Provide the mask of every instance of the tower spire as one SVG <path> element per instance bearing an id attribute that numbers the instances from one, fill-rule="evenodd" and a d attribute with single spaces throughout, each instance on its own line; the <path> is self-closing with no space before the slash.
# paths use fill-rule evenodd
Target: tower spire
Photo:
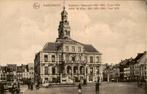
<path id="1" fill-rule="evenodd" d="M 63 10 L 65 10 L 65 6 L 63 6 Z"/>
<path id="2" fill-rule="evenodd" d="M 68 14 L 65 8 L 65 6 L 63 6 L 63 11 L 61 13 L 61 19 L 58 30 L 58 37 L 59 39 L 70 38 L 70 28 L 68 18 Z"/>

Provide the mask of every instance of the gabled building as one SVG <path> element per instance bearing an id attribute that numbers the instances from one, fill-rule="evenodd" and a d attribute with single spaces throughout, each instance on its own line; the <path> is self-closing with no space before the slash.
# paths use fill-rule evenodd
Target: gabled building
<path id="1" fill-rule="evenodd" d="M 59 24 L 58 33 L 58 37 L 55 42 L 50 42 L 46 43 L 42 50 L 38 52 L 35 56 L 34 63 L 35 75 L 36 81 L 40 81 L 42 83 L 49 83 L 47 82 L 54 83 L 71 83 L 82 82 L 84 81 L 90 83 L 95 82 L 98 80 L 99 74 L 99 69 L 101 62 L 101 53 L 97 50 L 90 44 L 84 44 L 72 39 L 70 36 L 71 29 L 70 28 L 68 18 L 68 14 L 66 10 L 65 11 L 65 7 L 61 13 L 61 20 Z"/>
<path id="2" fill-rule="evenodd" d="M 7 64 L 6 69 L 7 82 L 8 81 L 14 81 L 12 80 L 16 79 L 17 75 L 16 77 L 17 69 L 17 65 L 15 64 Z"/>
<path id="3" fill-rule="evenodd" d="M 28 66 L 29 78 L 34 79 L 34 63 L 29 63 Z"/>
<path id="4" fill-rule="evenodd" d="M 147 52 L 145 51 L 145 52 L 138 54 L 138 56 L 136 58 L 138 58 L 136 61 L 137 63 L 136 63 L 136 66 L 138 69 L 136 69 L 136 74 L 139 75 L 139 77 L 141 80 L 144 80 L 147 79 Z M 138 72 L 139 71 L 139 72 Z M 138 73 L 138 74 L 137 73 Z"/>
<path id="5" fill-rule="evenodd" d="M 7 80 L 6 67 L 4 66 L 0 66 L 1 68 L 0 67 L 0 71 L 1 77 L 0 75 L 0 80 Z"/>

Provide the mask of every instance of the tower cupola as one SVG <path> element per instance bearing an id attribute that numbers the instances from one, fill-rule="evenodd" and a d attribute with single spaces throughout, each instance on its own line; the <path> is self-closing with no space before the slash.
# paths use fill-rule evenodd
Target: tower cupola
<path id="1" fill-rule="evenodd" d="M 70 38 L 70 28 L 68 18 L 68 14 L 66 10 L 65 11 L 65 7 L 63 7 L 63 11 L 61 13 L 61 19 L 58 30 L 58 37 L 59 39 Z"/>

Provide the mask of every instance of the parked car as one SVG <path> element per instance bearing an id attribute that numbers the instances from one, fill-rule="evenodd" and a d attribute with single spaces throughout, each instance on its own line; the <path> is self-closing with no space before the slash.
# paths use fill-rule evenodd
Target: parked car
<path id="1" fill-rule="evenodd" d="M 1 80 L 0 83 L 0 94 L 4 92 L 4 84 Z"/>
<path id="2" fill-rule="evenodd" d="M 8 91 L 14 93 L 12 92 L 16 92 L 19 93 L 20 89 L 20 87 L 16 84 L 14 84 L 14 83 L 10 81 L 11 82 L 6 81 L 2 81 L 1 83 L 0 81 L 0 90 L 3 91 Z"/>
<path id="3" fill-rule="evenodd" d="M 12 87 L 13 88 L 9 91 L 13 93 L 11 94 L 15 93 L 19 93 L 20 91 L 20 84 L 17 80 L 16 82 L 13 82 Z"/>
<path id="4" fill-rule="evenodd" d="M 11 82 L 6 82 L 4 86 L 4 89 L 7 90 L 11 90 L 12 88 L 13 83 Z"/>
<path id="5" fill-rule="evenodd" d="M 0 91 L 2 91 L 3 92 L 8 90 L 9 92 L 12 88 L 12 82 L 4 81 L 0 81 Z"/>

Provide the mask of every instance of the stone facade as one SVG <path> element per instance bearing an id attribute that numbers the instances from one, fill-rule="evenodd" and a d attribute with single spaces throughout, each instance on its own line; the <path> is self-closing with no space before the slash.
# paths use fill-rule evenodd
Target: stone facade
<path id="1" fill-rule="evenodd" d="M 72 83 L 81 82 L 85 81 L 89 83 L 95 82 L 98 80 L 99 74 L 99 69 L 101 62 L 101 53 L 96 50 L 92 45 L 88 44 L 84 44 L 76 41 L 70 38 L 70 28 L 68 20 L 68 14 L 64 7 L 64 9 L 61 14 L 61 19 L 58 31 L 58 37 L 55 42 L 50 42 L 46 43 L 42 50 L 38 52 L 35 56 L 34 62 L 35 76 L 36 81 L 40 81 L 42 83 L 46 83 L 50 82 L 51 83 Z"/>
<path id="2" fill-rule="evenodd" d="M 140 70 L 139 75 L 142 80 L 147 80 L 147 53 L 146 50 L 143 54 L 142 52 L 142 56 L 137 60 L 139 68 L 139 72 Z M 136 69 L 136 71 L 137 71 L 137 70 Z"/>

